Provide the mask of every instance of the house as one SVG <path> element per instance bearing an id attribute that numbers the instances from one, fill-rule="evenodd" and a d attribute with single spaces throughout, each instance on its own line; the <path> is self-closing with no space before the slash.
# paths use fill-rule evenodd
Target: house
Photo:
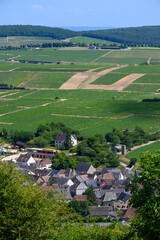
<path id="1" fill-rule="evenodd" d="M 119 201 L 125 202 L 129 200 L 131 197 L 132 196 L 124 192 L 121 192 L 117 199 Z"/>
<path id="2" fill-rule="evenodd" d="M 85 184 L 83 180 L 80 176 L 76 176 L 70 180 L 74 181 L 72 182 L 75 184 L 71 186 L 71 192 L 73 197 L 76 195 L 82 195 L 83 192 L 88 188 L 86 184 Z"/>
<path id="3" fill-rule="evenodd" d="M 115 200 L 117 200 L 117 195 L 115 191 L 107 191 L 104 196 L 103 201 L 104 202 L 109 202 Z"/>
<path id="4" fill-rule="evenodd" d="M 83 193 L 83 191 L 84 193 L 87 188 L 88 188 L 86 184 L 82 182 L 82 183 L 79 184 L 76 188 L 76 195 L 82 195 Z"/>
<path id="5" fill-rule="evenodd" d="M 113 207 L 109 206 L 99 206 L 97 207 L 93 206 L 89 208 L 90 212 L 90 215 L 93 216 L 101 216 L 106 217 L 106 218 L 110 216 L 114 218 L 117 217 L 117 213 L 114 211 L 113 213 Z"/>
<path id="6" fill-rule="evenodd" d="M 29 166 L 34 163 L 36 163 L 36 161 L 32 158 L 34 157 L 27 155 L 29 154 L 22 154 L 18 157 L 17 162 L 19 163 L 23 163 L 25 165 Z"/>
<path id="7" fill-rule="evenodd" d="M 88 49 L 91 50 L 96 50 L 96 46 L 92 45 L 91 47 L 90 45 Z"/>
<path id="8" fill-rule="evenodd" d="M 126 222 L 130 221 L 128 220 L 131 219 L 135 218 L 136 214 L 136 209 L 131 207 L 129 208 L 125 211 L 124 212 L 121 217 L 121 221 L 122 220 Z"/>
<path id="9" fill-rule="evenodd" d="M 125 178 L 120 169 L 108 169 L 108 172 L 113 174 L 114 178 L 115 176 L 116 181 L 120 180 L 124 180 Z"/>
<path id="10" fill-rule="evenodd" d="M 113 174 L 113 173 L 110 172 L 109 174 L 109 172 L 101 175 L 99 175 L 99 179 L 102 180 L 102 187 L 107 184 L 107 185 L 111 185 L 115 184 L 116 180 Z"/>
<path id="11" fill-rule="evenodd" d="M 57 184 L 61 187 L 73 186 L 72 185 L 74 184 L 72 180 L 67 178 L 61 178 L 55 183 Z"/>
<path id="12" fill-rule="evenodd" d="M 51 160 L 49 159 L 45 159 L 43 160 L 42 160 L 38 162 L 32 164 L 32 166 L 38 169 L 42 169 L 42 170 L 46 169 L 50 169 L 52 164 Z"/>
<path id="13" fill-rule="evenodd" d="M 76 171 L 77 173 L 81 173 L 92 174 L 97 170 L 92 166 L 94 165 L 87 163 L 81 163 L 77 166 Z"/>
<path id="14" fill-rule="evenodd" d="M 60 133 L 56 136 L 55 141 L 55 147 L 60 147 L 64 146 L 67 138 L 67 135 L 62 133 Z M 71 139 L 71 144 L 72 146 L 76 146 L 77 144 L 77 138 L 75 134 L 73 134 L 69 137 L 71 137 L 70 141 Z"/>
<path id="15" fill-rule="evenodd" d="M 88 196 L 86 195 L 82 195 L 78 196 L 74 196 L 73 200 L 82 201 L 87 201 L 88 200 Z"/>

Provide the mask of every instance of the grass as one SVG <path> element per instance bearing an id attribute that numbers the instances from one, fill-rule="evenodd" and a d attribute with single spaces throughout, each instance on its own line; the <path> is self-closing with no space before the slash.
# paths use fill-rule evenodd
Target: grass
<path id="1" fill-rule="evenodd" d="M 65 82 L 75 74 L 69 73 L 40 73 L 37 75 L 30 81 L 25 84 L 25 87 L 36 88 L 58 88 Z"/>
<path id="2" fill-rule="evenodd" d="M 84 136 L 92 136 L 96 134 L 105 134 L 113 129 L 113 127 L 120 129 L 126 128 L 126 126 L 130 129 L 134 129 L 135 126 L 139 126 L 150 132 L 159 130 L 160 126 L 160 116 L 152 116 L 152 114 L 159 114 L 160 103 L 149 103 L 130 101 L 126 101 L 118 100 L 118 95 L 120 99 L 126 93 L 118 92 L 90 91 L 80 90 L 74 91 L 56 90 L 54 91 L 26 91 L 22 96 L 18 90 L 15 95 L 5 97 L 4 101 L 0 103 L 0 114 L 8 113 L 8 114 L 0 117 L 0 122 L 12 122 L 12 125 L 5 125 L 7 129 L 22 130 L 25 128 L 25 130 L 35 131 L 38 125 L 43 123 L 52 121 L 57 122 L 59 121 L 64 123 L 69 127 L 80 130 L 81 134 Z M 55 100 L 56 95 L 68 100 L 61 102 Z M 148 111 L 150 115 L 146 116 L 145 113 Z M 120 117 L 129 116 L 131 117 L 122 118 Z M 83 116 L 88 116 L 88 118 L 83 118 Z M 1 130 L 4 126 L 0 125 Z M 60 114 L 56 116 L 51 114 Z M 117 97 L 113 100 L 113 96 Z M 30 107 L 28 109 L 23 107 Z"/>
<path id="3" fill-rule="evenodd" d="M 145 58 L 156 57 L 160 57 L 160 51 L 159 49 L 153 50 L 139 50 L 133 49 L 135 50 L 131 49 L 133 50 L 115 50 L 111 52 L 108 56 L 112 58 Z"/>
<path id="4" fill-rule="evenodd" d="M 146 75 L 140 78 L 133 82 L 136 83 L 160 83 L 160 75 Z"/>
<path id="5" fill-rule="evenodd" d="M 104 50 L 96 50 L 92 51 L 88 50 L 80 50 L 82 51 L 76 50 L 54 50 L 52 49 L 47 51 L 41 50 L 27 51 L 29 52 L 18 51 L 17 54 L 19 55 L 21 55 L 14 60 L 18 60 L 32 61 L 51 62 L 56 62 L 60 61 L 73 62 L 88 62 L 88 63 L 93 61 L 97 58 L 110 51 Z"/>
<path id="6" fill-rule="evenodd" d="M 95 81 L 90 84 L 94 84 L 105 85 L 110 85 L 114 83 L 124 77 L 128 75 L 126 74 L 121 74 L 113 73 L 109 73 L 99 78 Z"/>
<path id="7" fill-rule="evenodd" d="M 132 159 L 130 158 L 135 158 L 139 159 L 139 158 L 141 154 L 146 152 L 148 151 L 154 153 L 160 150 L 160 142 L 158 141 L 155 142 L 149 145 L 141 147 L 132 151 L 127 154 L 126 155 L 127 158 Z"/>
<path id="8" fill-rule="evenodd" d="M 139 73 L 150 74 L 154 73 L 155 74 L 160 74 L 160 67 L 155 65 L 138 65 L 140 66 L 136 65 L 138 66 L 130 66 L 118 69 L 113 71 L 113 72 L 126 73 L 130 74 L 131 73 Z"/>
<path id="9" fill-rule="evenodd" d="M 10 36 L 12 37 L 8 37 L 8 41 L 5 37 L 0 37 L 0 47 L 10 46 L 19 47 L 21 46 L 19 45 L 21 45 L 34 44 L 32 45 L 39 44 L 47 43 L 60 42 L 57 40 L 55 40 L 49 37 L 37 37 L 15 36 Z"/>
<path id="10" fill-rule="evenodd" d="M 127 88 L 123 89 L 126 91 L 139 92 L 156 92 L 160 89 L 160 85 L 156 85 L 148 84 L 150 85 L 140 84 L 142 85 L 138 84 L 130 84 Z"/>
<path id="11" fill-rule="evenodd" d="M 20 64 L 10 63 L 4 62 L 0 62 L 0 71 L 5 71 L 14 69 L 18 67 L 19 65 Z"/>
<path id="12" fill-rule="evenodd" d="M 8 122 L 14 124 L 10 125 L 0 124 L 0 129 L 5 128 L 12 130 L 24 130 L 35 131 L 39 124 L 53 121 L 56 122 L 62 122 L 71 128 L 79 130 L 83 136 L 92 136 L 96 134 L 105 134 L 110 131 L 114 127 L 118 129 L 122 129 L 126 128 L 133 129 L 138 126 L 149 132 L 153 132 L 160 129 L 160 102 L 140 102 L 145 98 L 154 98 L 159 96 L 155 91 L 160 88 L 158 84 L 160 72 L 159 66 L 151 65 L 140 65 L 138 66 L 128 66 L 124 68 L 118 69 L 96 80 L 93 84 L 112 84 L 128 74 L 135 73 L 146 73 L 145 76 L 136 80 L 143 84 L 138 84 L 134 83 L 129 86 L 123 92 L 96 90 L 31 90 L 9 90 L 0 90 L 0 115 L 0 122 Z M 23 58 L 27 58 L 52 59 L 56 61 L 68 61 L 68 64 L 40 64 L 0 63 L 0 78 L 2 82 L 17 86 L 23 82 L 27 87 L 40 88 L 58 88 L 62 84 L 76 72 L 85 71 L 91 69 L 97 69 L 94 71 L 101 71 L 114 65 L 108 65 L 97 63 L 90 63 L 95 59 L 104 55 L 108 51 L 70 50 L 62 50 L 44 49 L 39 51 L 33 50 L 20 50 L 2 51 L 3 54 L 19 55 Z M 114 58 L 116 60 L 121 59 L 124 61 L 141 61 L 142 58 L 148 57 L 149 51 L 151 55 L 159 55 L 159 50 L 140 50 L 130 51 L 114 51 L 105 57 L 104 59 Z M 55 96 L 67 100 L 63 101 L 55 100 Z M 15 68 L 19 68 L 11 72 L 4 72 Z M 151 76 L 153 85 L 144 83 L 150 83 Z M 75 60 L 76 64 L 69 64 L 74 62 Z M 76 62 L 81 60 L 81 63 Z M 116 56 L 111 54 L 117 54 Z"/>
<path id="13" fill-rule="evenodd" d="M 137 64 L 146 63 L 148 59 L 146 58 L 116 58 L 110 57 L 110 54 L 105 57 L 102 57 L 96 60 L 97 63 L 105 63 L 103 64 L 107 63 L 122 64 Z"/>
<path id="14" fill-rule="evenodd" d="M 79 43 L 84 44 L 82 43 L 89 44 L 94 44 L 92 45 L 97 44 L 101 45 L 105 44 L 107 45 L 114 44 L 118 44 L 115 42 L 104 40 L 99 39 L 88 37 L 76 37 L 74 38 L 70 38 L 70 42 L 75 43 Z"/>
<path id="15" fill-rule="evenodd" d="M 30 72 L 25 73 L 27 72 L 0 72 L 0 83 L 7 83 L 9 85 L 17 86 L 23 82 L 25 82 L 31 79 L 35 74 L 36 73 Z"/>

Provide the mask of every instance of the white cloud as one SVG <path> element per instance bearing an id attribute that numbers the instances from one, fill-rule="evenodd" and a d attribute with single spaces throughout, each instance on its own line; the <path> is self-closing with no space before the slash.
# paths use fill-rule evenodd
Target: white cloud
<path id="1" fill-rule="evenodd" d="M 31 9 L 40 10 L 45 8 L 40 4 L 33 4 L 31 7 Z"/>

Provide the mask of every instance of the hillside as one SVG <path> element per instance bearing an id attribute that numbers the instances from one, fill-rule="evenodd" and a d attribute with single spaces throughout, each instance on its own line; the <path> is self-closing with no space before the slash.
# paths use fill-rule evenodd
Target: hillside
<path id="1" fill-rule="evenodd" d="M 23 25 L 2 25 L 4 26 L 0 26 L 0 37 L 15 36 L 24 36 L 43 37 L 50 37 L 54 39 L 63 39 L 76 36 L 77 35 L 75 32 L 68 30 L 60 28 L 54 28 L 41 26 Z"/>
<path id="2" fill-rule="evenodd" d="M 47 37 L 58 40 L 63 39 L 70 38 L 78 36 L 88 37 L 110 41 L 118 43 L 135 44 L 140 44 L 159 45 L 160 43 L 160 26 L 156 26 L 134 27 L 127 28 L 111 29 L 106 30 L 86 31 L 80 31 L 75 32 L 70 30 L 59 28 L 46 27 L 42 26 L 20 25 L 3 25 L 5 26 L 0 26 L 0 37 L 15 36 L 41 37 Z"/>
<path id="3" fill-rule="evenodd" d="M 146 44 L 160 44 L 160 26 L 146 26 L 144 27 L 133 27 L 127 28 L 113 29 L 107 30 L 89 31 L 81 32 L 82 36 L 97 38 L 105 40 L 117 42 L 122 43 L 127 43 Z"/>

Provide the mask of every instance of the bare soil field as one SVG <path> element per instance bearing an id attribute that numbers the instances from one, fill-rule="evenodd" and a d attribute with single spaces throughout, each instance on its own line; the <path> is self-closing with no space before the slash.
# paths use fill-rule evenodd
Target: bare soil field
<path id="1" fill-rule="evenodd" d="M 146 74 L 131 74 L 123 78 L 111 85 L 96 85 L 86 84 L 83 89 L 96 89 L 111 90 L 121 91 L 128 86 L 133 82 L 139 78 L 145 75 Z"/>
<path id="2" fill-rule="evenodd" d="M 76 89 L 88 78 L 92 75 L 92 71 L 94 71 L 94 69 L 84 72 L 80 73 L 78 73 L 71 77 L 68 81 L 61 85 L 62 86 L 58 89 Z"/>
<path id="3" fill-rule="evenodd" d="M 78 73 L 73 76 L 58 89 L 96 89 L 98 88 L 94 88 L 95 85 L 93 85 L 93 88 L 90 88 L 90 86 L 89 84 L 94 81 L 98 78 L 114 70 L 124 67 L 124 65 L 122 66 L 106 69 L 100 72 L 92 72 L 96 69 L 92 69 L 85 72 L 79 73 Z M 99 88 L 102 89 L 104 88 Z M 127 66 L 126 64 L 125 66 Z M 101 86 L 100 84 L 99 86 Z"/>

